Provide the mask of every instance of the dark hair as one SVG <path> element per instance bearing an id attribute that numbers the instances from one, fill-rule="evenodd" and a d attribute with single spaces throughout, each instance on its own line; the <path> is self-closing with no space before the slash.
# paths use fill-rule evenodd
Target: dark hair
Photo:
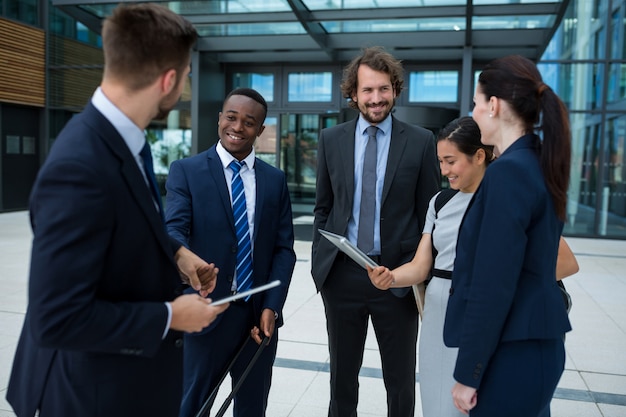
<path id="1" fill-rule="evenodd" d="M 565 220 L 566 213 L 567 191 L 569 184 L 571 157 L 571 132 L 567 110 L 564 104 L 551 88 L 545 84 L 535 64 L 528 59 L 518 55 L 511 55 L 493 61 L 484 68 L 478 80 L 480 90 L 486 98 L 495 97 L 507 101 L 512 111 L 523 121 L 525 133 L 543 132 L 540 150 L 540 162 L 545 182 L 554 202 L 556 213 L 561 220 Z"/>
<path id="2" fill-rule="evenodd" d="M 344 98 L 351 99 L 356 93 L 358 85 L 358 70 L 361 65 L 365 65 L 373 70 L 386 73 L 390 76 L 391 83 L 397 98 L 402 91 L 404 82 L 403 68 L 400 60 L 395 58 L 379 46 L 375 46 L 364 49 L 361 55 L 355 58 L 344 68 L 343 77 L 341 84 L 341 91 Z M 358 109 L 358 104 L 349 99 L 348 104 L 352 109 Z"/>
<path id="3" fill-rule="evenodd" d="M 156 80 L 162 73 L 171 69 L 177 70 L 177 77 L 179 81 L 185 68 L 189 63 L 190 51 L 197 38 L 197 32 L 191 23 L 167 8 L 154 4 L 144 3 L 142 4 L 123 4 L 115 8 L 112 13 L 104 22 L 102 32 L 103 48 L 105 60 L 105 74 L 125 82 L 130 89 L 135 91 L 146 87 Z"/>
<path id="4" fill-rule="evenodd" d="M 474 156 L 479 149 L 483 149 L 485 153 L 485 163 L 486 167 L 492 161 L 494 156 L 493 151 L 494 146 L 486 145 L 481 142 L 481 135 L 479 127 L 472 117 L 465 116 L 454 120 L 450 122 L 438 133 L 437 142 L 444 140 L 448 140 L 456 145 L 460 152 L 470 157 Z"/>
<path id="5" fill-rule="evenodd" d="M 261 122 L 262 125 L 267 114 L 268 106 L 265 99 L 263 97 L 259 92 L 251 88 L 247 88 L 241 87 L 242 88 L 237 88 L 231 91 L 226 97 L 224 101 L 225 103 L 232 96 L 239 95 L 249 97 L 263 106 L 265 113 Z"/>

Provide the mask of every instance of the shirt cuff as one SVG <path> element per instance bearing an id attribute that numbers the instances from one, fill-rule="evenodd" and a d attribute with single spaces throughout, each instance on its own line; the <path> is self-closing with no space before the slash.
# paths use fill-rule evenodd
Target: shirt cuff
<path id="1" fill-rule="evenodd" d="M 167 321 L 166 324 L 163 335 L 162 336 L 162 340 L 165 339 L 166 336 L 169 330 L 172 318 L 172 308 L 170 303 L 169 302 L 165 302 L 165 305 L 167 309 L 168 313 Z"/>

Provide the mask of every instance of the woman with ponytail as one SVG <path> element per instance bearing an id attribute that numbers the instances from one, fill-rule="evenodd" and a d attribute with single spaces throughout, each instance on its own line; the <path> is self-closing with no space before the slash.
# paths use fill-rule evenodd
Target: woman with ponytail
<path id="1" fill-rule="evenodd" d="M 566 108 L 550 87 L 544 84 L 535 64 L 522 56 L 508 56 L 488 63 L 480 75 L 475 93 L 473 117 L 480 129 L 482 143 L 495 146 L 501 155 L 488 168 L 461 224 L 444 328 L 444 342 L 451 347 L 458 347 L 452 398 L 457 409 L 474 417 L 497 416 L 535 417 L 549 413 L 549 404 L 564 368 L 565 358 L 563 337 L 571 328 L 555 277 L 558 248 L 565 217 L 571 151 L 569 122 Z"/>

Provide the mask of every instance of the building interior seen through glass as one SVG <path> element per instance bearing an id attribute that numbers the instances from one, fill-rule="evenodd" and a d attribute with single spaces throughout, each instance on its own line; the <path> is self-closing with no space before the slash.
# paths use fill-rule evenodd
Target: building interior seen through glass
<path id="1" fill-rule="evenodd" d="M 492 59 L 515 52 L 536 61 L 545 80 L 568 106 L 572 129 L 572 165 L 565 235 L 626 239 L 625 135 L 626 131 L 626 0 L 393 0 L 382 2 L 371 0 L 209 0 L 159 2 L 191 20 L 201 36 L 192 53 L 192 72 L 178 107 L 164 120 L 153 122 L 147 132 L 162 193 L 171 162 L 203 151 L 217 142 L 216 120 L 226 93 L 237 87 L 251 87 L 263 94 L 269 106 L 265 130 L 255 143 L 256 156 L 286 172 L 295 216 L 311 215 L 315 198 L 317 140 L 321 129 L 356 117 L 339 91 L 343 68 L 364 46 L 381 45 L 404 63 L 405 88 L 396 101 L 394 115 L 407 122 L 422 125 L 435 133 L 453 118 L 470 114 L 476 79 L 483 66 Z M 0 79 L 0 211 L 26 209 L 32 182 L 62 126 L 85 106 L 101 80 L 103 60 L 99 30 L 103 20 L 117 4 L 82 0 L 0 0 L 0 50 L 19 51 L 0 64 L 5 84 Z M 23 80 L 23 91 L 15 91 L 16 80 Z"/>

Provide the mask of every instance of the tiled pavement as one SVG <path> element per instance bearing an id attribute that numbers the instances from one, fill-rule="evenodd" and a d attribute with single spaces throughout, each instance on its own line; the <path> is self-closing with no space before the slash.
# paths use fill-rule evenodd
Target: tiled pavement
<path id="1" fill-rule="evenodd" d="M 570 315 L 574 330 L 568 334 L 566 342 L 567 359 L 565 372 L 560 382 L 552 403 L 552 417 L 626 417 L 626 241 L 594 239 L 568 238 L 569 243 L 577 257 L 581 270 L 578 274 L 566 279 L 565 283 L 573 299 L 573 306 Z M 278 351 L 267 413 L 268 417 L 326 417 L 329 398 L 329 373 L 327 339 L 323 307 L 320 296 L 316 293 L 310 273 L 310 242 L 304 239 L 311 234 L 304 232 L 296 243 L 297 263 L 284 312 L 286 324 L 280 329 Z M 0 417 L 15 417 L 5 399 L 10 368 L 26 308 L 27 296 L 26 291 L 31 234 L 28 222 L 28 212 L 0 213 Z M 359 417 L 386 417 L 385 393 L 380 367 L 380 360 L 374 336 L 369 332 L 360 381 Z M 294 219 L 298 231 L 310 224 L 311 217 L 304 216 Z M 219 394 L 216 405 L 225 397 L 229 390 L 227 380 Z M 416 385 L 418 400 L 415 415 L 420 417 L 419 392 Z M 230 409 L 225 416 L 232 416 Z"/>

